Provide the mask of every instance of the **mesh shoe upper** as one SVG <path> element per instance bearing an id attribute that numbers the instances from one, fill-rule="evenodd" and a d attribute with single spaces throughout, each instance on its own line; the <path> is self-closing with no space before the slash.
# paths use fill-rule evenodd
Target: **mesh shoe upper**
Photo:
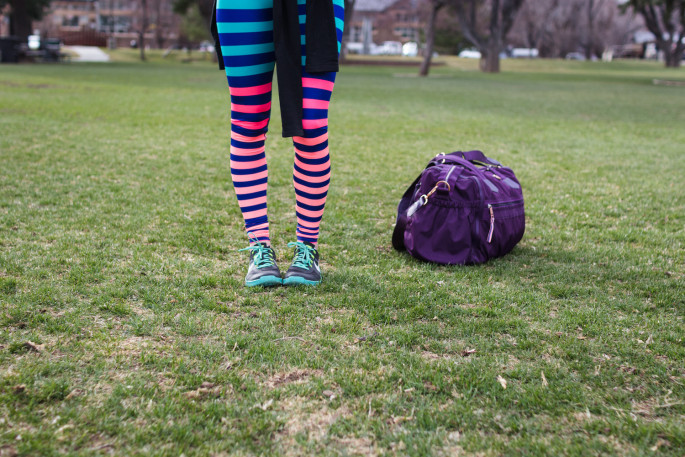
<path id="1" fill-rule="evenodd" d="M 250 251 L 250 262 L 245 280 L 246 285 L 250 286 L 257 285 L 277 285 L 282 283 L 281 274 L 275 260 L 275 251 L 270 247 L 262 243 L 256 243 L 251 246 L 240 251 Z"/>
<path id="2" fill-rule="evenodd" d="M 319 265 L 319 253 L 312 243 L 305 242 L 294 242 L 287 245 L 294 248 L 294 258 L 292 264 L 286 273 L 284 284 L 289 285 L 300 284 L 313 285 L 321 282 L 321 273 Z"/>

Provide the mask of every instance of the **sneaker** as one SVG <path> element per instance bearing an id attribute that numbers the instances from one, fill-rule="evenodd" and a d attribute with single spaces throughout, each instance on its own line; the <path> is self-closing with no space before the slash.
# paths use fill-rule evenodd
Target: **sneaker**
<path id="1" fill-rule="evenodd" d="M 282 280 L 280 271 L 275 260 L 275 253 L 274 249 L 262 243 L 255 243 L 255 244 L 239 251 L 250 251 L 250 261 L 245 281 L 246 287 L 261 286 L 271 286 L 282 285 Z"/>
<path id="2" fill-rule="evenodd" d="M 294 247 L 294 258 L 292 264 L 286 273 L 283 285 L 289 286 L 292 285 L 318 285 L 321 281 L 321 272 L 319 266 L 319 254 L 314 245 L 308 242 L 290 242 L 287 247 Z"/>

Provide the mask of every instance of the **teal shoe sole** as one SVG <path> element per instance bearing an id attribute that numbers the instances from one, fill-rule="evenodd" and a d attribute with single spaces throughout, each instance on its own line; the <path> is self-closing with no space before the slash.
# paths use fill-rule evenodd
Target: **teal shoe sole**
<path id="1" fill-rule="evenodd" d="M 313 286 L 321 284 L 321 280 L 317 281 L 308 280 L 304 278 L 297 276 L 292 276 L 287 278 L 283 282 L 283 286 L 293 286 L 302 285 Z"/>
<path id="2" fill-rule="evenodd" d="M 251 281 L 246 281 L 244 286 L 251 287 L 260 286 L 264 287 L 277 286 L 284 284 L 282 278 L 274 276 L 265 276 L 258 279 Z"/>

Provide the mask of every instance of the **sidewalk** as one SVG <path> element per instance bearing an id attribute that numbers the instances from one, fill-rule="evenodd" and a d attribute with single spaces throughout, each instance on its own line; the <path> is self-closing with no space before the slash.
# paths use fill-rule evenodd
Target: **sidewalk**
<path id="1" fill-rule="evenodd" d="M 63 46 L 63 50 L 71 51 L 79 55 L 76 57 L 71 60 L 77 62 L 109 62 L 110 58 L 106 53 L 99 48 L 94 46 Z"/>

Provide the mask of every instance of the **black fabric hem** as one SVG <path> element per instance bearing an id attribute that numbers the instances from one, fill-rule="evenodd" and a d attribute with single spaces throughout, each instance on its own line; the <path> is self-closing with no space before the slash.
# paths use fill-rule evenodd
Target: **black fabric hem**
<path id="1" fill-rule="evenodd" d="M 217 0 L 214 0 L 212 12 L 212 16 L 210 26 L 210 31 L 213 38 L 215 42 L 215 50 L 220 71 L 225 69 L 221 47 L 220 43 L 217 23 L 216 19 L 217 13 Z"/>
<path id="2" fill-rule="evenodd" d="M 305 66 L 305 70 L 309 73 L 320 73 L 339 72 L 339 63 L 336 58 L 335 62 L 317 64 L 307 65 Z"/>
<path id="3" fill-rule="evenodd" d="M 284 138 L 294 137 L 296 136 L 300 137 L 304 136 L 304 131 L 303 127 L 286 127 L 284 126 L 282 134 L 283 139 Z"/>

